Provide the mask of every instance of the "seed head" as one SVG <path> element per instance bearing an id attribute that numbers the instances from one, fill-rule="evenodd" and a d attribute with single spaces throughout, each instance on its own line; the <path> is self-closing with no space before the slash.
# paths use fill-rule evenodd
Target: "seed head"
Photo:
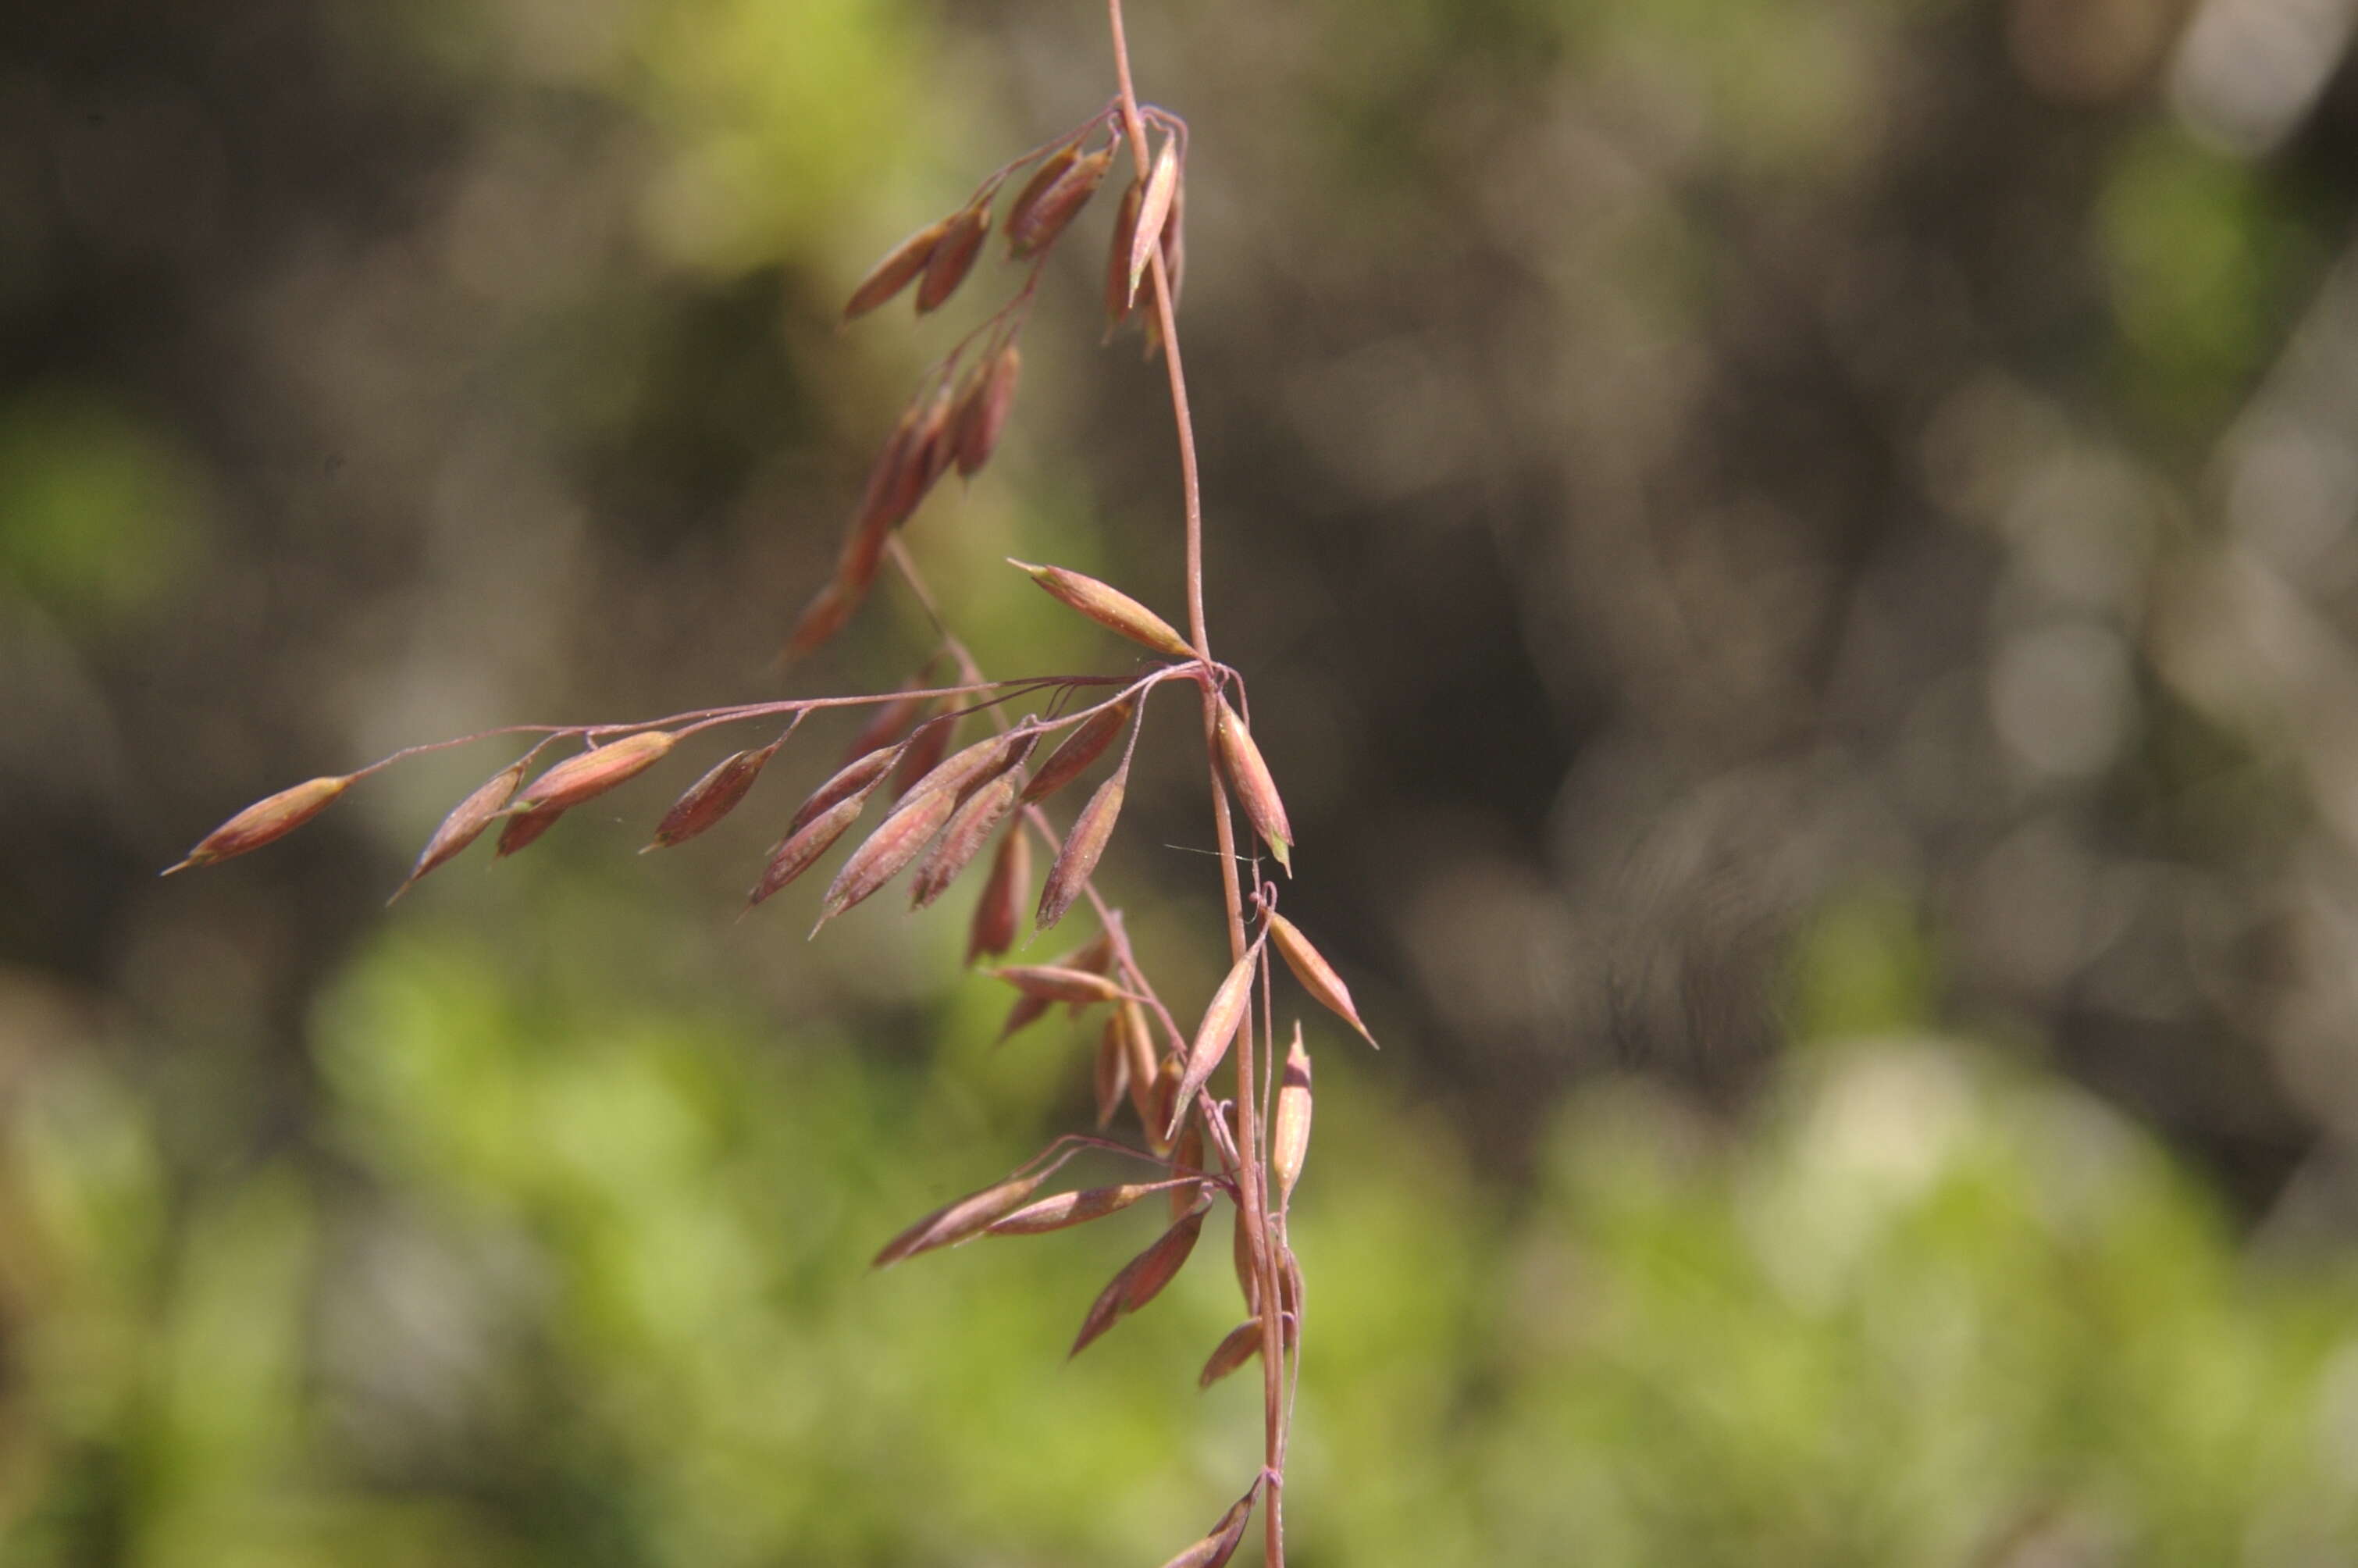
<path id="1" fill-rule="evenodd" d="M 1053 1004 L 1059 1001 L 1087 1004 L 1120 1000 L 1126 995 L 1120 987 L 1107 976 L 1081 969 L 1058 966 L 1007 966 L 991 972 L 1026 996 Z"/>
<path id="2" fill-rule="evenodd" d="M 1184 1111 L 1228 1052 L 1249 1011 L 1252 984 L 1261 948 L 1258 939 L 1234 965 L 1215 993 L 1192 1043 L 1186 1068 L 1178 1087 L 1173 1121 L 1166 1124 L 1172 1136 L 1177 1135 L 1177 1116 Z"/>
<path id="3" fill-rule="evenodd" d="M 971 1195 L 921 1218 L 885 1245 L 872 1260 L 871 1267 L 883 1268 L 915 1254 L 969 1239 L 1022 1204 L 1045 1177 L 1045 1173 L 1015 1177 Z"/>
<path id="4" fill-rule="evenodd" d="M 741 803 L 782 742 L 773 742 L 766 747 L 740 751 L 721 760 L 676 801 L 662 819 L 647 849 L 675 846 L 707 831 Z"/>
<path id="5" fill-rule="evenodd" d="M 947 230 L 950 220 L 942 220 L 914 232 L 891 250 L 856 287 L 844 309 L 844 319 L 849 321 L 886 302 L 925 269 L 931 254 Z"/>
<path id="6" fill-rule="evenodd" d="M 1020 768 L 1005 770 L 978 786 L 956 808 L 933 849 L 919 865 L 913 878 L 913 908 L 924 908 L 944 892 L 973 860 L 1015 806 L 1022 779 Z"/>
<path id="7" fill-rule="evenodd" d="M 1347 987 L 1330 965 L 1293 923 L 1272 909 L 1267 915 L 1268 932 L 1275 947 L 1295 977 L 1314 1000 L 1344 1020 L 1373 1046 L 1377 1044 L 1358 1016 Z"/>
<path id="8" fill-rule="evenodd" d="M 1112 143 L 1075 161 L 1022 211 L 1019 222 L 1010 223 L 1011 254 L 1018 258 L 1031 256 L 1053 244 L 1106 178 L 1115 152 Z"/>
<path id="9" fill-rule="evenodd" d="M 1221 762 L 1246 815 L 1289 875 L 1293 834 L 1272 777 L 1243 719 L 1224 698 L 1220 699 L 1217 735 Z"/>
<path id="10" fill-rule="evenodd" d="M 1240 1368 L 1259 1354 L 1261 1342 L 1261 1325 L 1257 1318 L 1241 1323 L 1222 1339 L 1207 1359 L 1198 1377 L 1198 1389 L 1206 1389 Z"/>
<path id="11" fill-rule="evenodd" d="M 182 860 L 160 874 L 170 875 L 183 870 L 207 865 L 251 851 L 288 834 L 316 816 L 344 792 L 353 780 L 351 776 L 318 777 L 279 792 L 240 811 L 200 840 Z"/>
<path id="12" fill-rule="evenodd" d="M 1110 836 L 1125 796 L 1128 762 L 1126 757 L 1123 765 L 1099 786 L 1075 822 L 1046 878 L 1035 918 L 1036 928 L 1044 932 L 1057 924 L 1087 885 Z"/>
<path id="13" fill-rule="evenodd" d="M 1027 785 L 1023 798 L 1027 804 L 1044 800 L 1079 775 L 1098 758 L 1132 717 L 1137 699 L 1126 697 L 1080 723 L 1047 758 Z"/>
<path id="14" fill-rule="evenodd" d="M 1301 1174 L 1309 1143 L 1313 1108 L 1311 1063 L 1296 1023 L 1271 1118 L 1268 1162 L 1276 1184 L 1278 1207 L 1284 1208 Z"/>
<path id="15" fill-rule="evenodd" d="M 927 257 L 915 300 L 917 314 L 924 315 L 937 308 L 952 295 L 968 273 L 988 232 L 990 216 L 987 204 L 968 207 L 947 221 L 948 226 Z"/>
<path id="16" fill-rule="evenodd" d="M 989 879 L 972 917 L 965 962 L 971 966 L 979 957 L 1001 956 L 1011 947 L 1019 932 L 1022 908 L 1028 903 L 1032 848 L 1021 820 L 1011 824 L 995 856 Z"/>
<path id="17" fill-rule="evenodd" d="M 1174 658 L 1194 659 L 1196 653 L 1171 625 L 1138 601 L 1098 579 L 1061 568 L 1029 564 L 1011 558 L 1009 562 L 1030 575 L 1047 592 L 1091 619 L 1154 651 Z"/>
<path id="18" fill-rule="evenodd" d="M 1160 243 L 1164 223 L 1169 215 L 1180 179 L 1180 167 L 1175 138 L 1165 140 L 1154 162 L 1143 192 L 1130 243 L 1126 300 L 1134 300 L 1149 263 Z"/>
<path id="19" fill-rule="evenodd" d="M 466 849 L 484 831 L 511 798 L 521 783 L 528 762 L 521 759 L 477 787 L 445 817 L 425 847 L 406 881 L 393 896 L 396 899 L 412 884 Z"/>

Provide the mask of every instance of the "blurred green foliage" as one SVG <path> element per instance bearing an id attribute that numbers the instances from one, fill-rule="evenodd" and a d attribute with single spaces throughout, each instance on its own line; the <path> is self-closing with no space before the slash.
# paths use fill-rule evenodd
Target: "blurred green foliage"
<path id="1" fill-rule="evenodd" d="M 549 957 L 521 977 L 473 942 L 422 929 L 374 940 L 320 1004 L 312 1033 L 325 1108 L 318 1144 L 172 1183 L 151 1108 L 93 1060 L 59 1064 L 27 1085 L 6 1125 L 6 1274 L 26 1334 L 0 1522 L 9 1563 L 696 1563 L 1152 1561 L 1236 1487 L 1259 1417 L 1251 1377 L 1197 1396 L 1191 1370 L 1240 1312 L 1217 1228 L 1175 1293 L 1066 1366 L 1063 1347 L 1096 1285 L 1153 1229 L 1136 1215 L 1037 1241 L 983 1243 L 871 1276 L 864 1257 L 908 1218 L 1018 1162 L 1056 1125 L 1041 1072 L 1077 1092 L 1086 1033 L 1058 1020 L 988 1055 L 968 1026 L 935 1062 L 882 1059 L 843 1041 L 766 1038 L 727 1008 L 647 1004 L 609 964 Z M 1829 1040 L 1799 1054 L 1752 1121 L 1713 1127 L 1636 1082 L 1604 1084 L 1564 1107 L 1528 1192 L 1485 1191 L 1444 1121 L 1399 1099 L 1379 1063 L 1343 1039 L 1320 1041 L 1319 1139 L 1293 1227 L 1313 1290 L 1292 1522 L 1303 1563 L 1935 1564 L 2037 1560 L 2033 1548 L 2146 1563 L 2321 1563 L 2358 1551 L 2358 1282 L 2345 1270 L 2241 1260 L 2213 1206 L 2144 1134 L 2078 1094 L 1953 1042 L 1890 1035 Z M 1873 1000 L 1893 984 L 1832 922 L 1817 949 Z"/>

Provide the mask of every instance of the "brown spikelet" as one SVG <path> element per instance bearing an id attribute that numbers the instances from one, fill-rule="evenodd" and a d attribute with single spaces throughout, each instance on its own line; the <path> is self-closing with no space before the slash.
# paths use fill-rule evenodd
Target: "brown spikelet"
<path id="1" fill-rule="evenodd" d="M 1184 1111 L 1228 1052 L 1249 1010 L 1254 975 L 1260 951 L 1258 939 L 1235 964 L 1216 992 L 1196 1031 L 1175 1099 L 1174 1119 L 1169 1129 L 1174 1135 L 1177 1134 L 1176 1114 Z"/>
<path id="2" fill-rule="evenodd" d="M 980 957 L 1002 955 L 1011 947 L 1019 932 L 1022 912 L 1029 900 L 1031 845 L 1021 820 L 1011 824 L 994 857 L 991 871 L 972 916 L 965 961 L 969 967 Z"/>
<path id="3" fill-rule="evenodd" d="M 1112 163 L 1115 146 L 1110 143 L 1105 147 L 1078 158 L 1044 190 L 1010 229 L 1011 254 L 1019 257 L 1030 257 L 1053 243 L 1102 183 Z"/>
<path id="4" fill-rule="evenodd" d="M 1062 568 L 1029 564 L 1011 557 L 1009 562 L 1031 576 L 1045 591 L 1091 619 L 1151 649 L 1174 658 L 1194 659 L 1196 653 L 1170 624 L 1133 599 L 1098 579 Z"/>
<path id="5" fill-rule="evenodd" d="M 1224 1514 L 1208 1534 L 1164 1563 L 1162 1568 L 1224 1568 L 1240 1543 L 1261 1481 L 1257 1477 L 1252 1487 Z"/>
<path id="6" fill-rule="evenodd" d="M 945 824 L 957 805 L 954 794 L 939 790 L 919 790 L 899 805 L 846 860 L 822 902 L 821 914 L 812 932 L 877 892 L 913 860 Z"/>
<path id="7" fill-rule="evenodd" d="M 1132 235 L 1128 265 L 1127 299 L 1134 300 L 1151 259 L 1155 254 L 1179 183 L 1180 168 L 1175 138 L 1164 141 L 1153 164 L 1141 202 Z"/>
<path id="8" fill-rule="evenodd" d="M 182 860 L 159 874 L 168 875 L 242 855 L 280 838 L 315 817 L 351 785 L 352 776 L 322 776 L 287 788 L 244 808 L 206 835 Z"/>
<path id="9" fill-rule="evenodd" d="M 1080 723 L 1047 758 L 1026 787 L 1023 798 L 1028 804 L 1044 800 L 1087 769 L 1100 756 L 1132 717 L 1137 698 L 1124 698 Z"/>
<path id="10" fill-rule="evenodd" d="M 511 808 L 518 812 L 568 809 L 622 784 L 663 759 L 676 744 L 677 737 L 667 731 L 651 730 L 633 734 L 568 758 L 548 769 L 525 787 Z"/>
<path id="11" fill-rule="evenodd" d="M 1192 1252 L 1202 1224 L 1205 1210 L 1199 1206 L 1123 1267 L 1106 1286 L 1088 1311 L 1068 1357 L 1076 1357 L 1120 1317 L 1141 1309 L 1165 1287 L 1184 1265 Z"/>
<path id="12" fill-rule="evenodd" d="M 987 463 L 998 443 L 1012 405 L 1021 369 L 1021 356 L 1015 341 L 1010 341 L 992 357 L 964 400 L 956 425 L 954 442 L 956 466 L 962 478 L 970 478 Z"/>
<path id="13" fill-rule="evenodd" d="M 1045 157 L 1009 206 L 1003 232 L 1011 239 L 1026 223 L 1029 216 L 1042 198 L 1079 160 L 1081 142 L 1076 138 Z"/>
<path id="14" fill-rule="evenodd" d="M 1200 1170 L 1204 1168 L 1206 1146 L 1201 1118 L 1186 1118 L 1168 1158 L 1174 1175 L 1184 1170 Z M 1209 1190 L 1201 1184 L 1176 1185 L 1169 1191 L 1170 1213 L 1174 1220 L 1182 1217 L 1196 1200 L 1198 1195 Z"/>
<path id="15" fill-rule="evenodd" d="M 1004 771 L 977 786 L 954 811 L 938 841 L 918 867 L 913 878 L 913 908 L 924 908 L 944 892 L 974 859 L 1014 807 L 1022 780 L 1020 768 Z"/>
<path id="16" fill-rule="evenodd" d="M 1036 743 L 1039 730 L 1028 721 L 1009 730 L 979 741 L 941 760 L 907 786 L 907 795 L 943 791 L 960 802 L 985 784 L 1022 762 Z M 909 775 L 907 767 L 896 773 L 896 783 Z"/>
<path id="17" fill-rule="evenodd" d="M 856 287 L 845 307 L 842 319 L 849 321 L 881 306 L 901 291 L 925 269 L 933 252 L 947 230 L 950 220 L 941 220 L 914 232 L 891 250 Z"/>
<path id="18" fill-rule="evenodd" d="M 447 815 L 429 839 L 395 898 L 398 898 L 408 887 L 465 849 L 484 831 L 518 789 L 529 762 L 521 759 L 481 784 Z"/>
<path id="19" fill-rule="evenodd" d="M 1012 1005 L 1001 1026 L 996 1043 L 1000 1044 L 1053 1011 L 1053 1001 L 1031 995 L 1021 995 Z"/>
<path id="20" fill-rule="evenodd" d="M 1047 875 L 1035 915 L 1035 928 L 1044 932 L 1056 925 L 1086 888 L 1109 841 L 1125 797 L 1128 766 L 1128 760 L 1096 790 L 1076 821 Z"/>
<path id="21" fill-rule="evenodd" d="M 1116 982 L 1105 975 L 1058 966 L 1010 966 L 998 968 L 991 973 L 1027 997 L 1048 1002 L 1073 1002 L 1084 1004 L 1121 1000 L 1125 994 Z"/>
<path id="22" fill-rule="evenodd" d="M 1377 1044 L 1358 1016 L 1346 985 L 1324 957 L 1293 923 L 1272 910 L 1267 915 L 1269 932 L 1273 945 L 1295 977 L 1314 1000 L 1344 1020 L 1371 1045 Z"/>
<path id="23" fill-rule="evenodd" d="M 865 797 L 892 768 L 899 756 L 898 749 L 887 748 L 853 759 L 820 785 L 797 808 L 789 823 L 788 835 L 795 834 L 842 802 L 854 796 Z"/>
<path id="24" fill-rule="evenodd" d="M 676 846 L 709 829 L 743 800 L 764 766 L 783 742 L 775 741 L 766 747 L 740 751 L 723 759 L 678 797 L 658 824 L 652 841 L 643 851 Z"/>
<path id="25" fill-rule="evenodd" d="M 1093 1059 L 1093 1082 L 1097 1127 L 1102 1130 L 1110 1123 L 1127 1091 L 1130 1073 L 1130 1058 L 1125 1046 L 1120 1011 L 1116 1011 L 1106 1019 Z"/>
<path id="26" fill-rule="evenodd" d="M 1142 1127 L 1160 1127 L 1153 1114 L 1156 1086 L 1161 1065 L 1142 1004 L 1127 998 L 1118 1005 L 1113 1018 L 1119 1025 L 1128 1063 L 1127 1079 L 1131 1106 Z"/>
<path id="27" fill-rule="evenodd" d="M 495 859 L 503 859 L 521 851 L 545 834 L 564 813 L 564 807 L 545 806 L 532 809 L 517 811 L 506 817 L 495 847 Z"/>
<path id="28" fill-rule="evenodd" d="M 1287 1056 L 1271 1123 L 1268 1162 L 1276 1187 L 1276 1205 L 1283 1209 L 1303 1170 L 1310 1135 L 1313 1108 L 1311 1063 L 1297 1022 Z"/>
<path id="29" fill-rule="evenodd" d="M 982 1233 L 990 1225 L 1024 1203 L 1048 1173 L 1044 1172 L 1010 1179 L 960 1199 L 921 1218 L 885 1245 L 872 1260 L 871 1267 L 882 1268 L 925 1251 L 961 1242 Z"/>
<path id="30" fill-rule="evenodd" d="M 760 879 L 748 894 L 747 909 L 759 904 L 804 874 L 855 822 L 864 807 L 866 795 L 856 793 L 838 800 L 789 833 L 773 850 Z"/>
<path id="31" fill-rule="evenodd" d="M 894 769 L 890 793 L 896 799 L 903 798 L 940 765 L 947 754 L 961 719 L 955 713 L 943 713 L 919 726 L 909 738 Z"/>
<path id="32" fill-rule="evenodd" d="M 1240 1324 L 1222 1339 L 1207 1359 L 1198 1377 L 1198 1390 L 1206 1389 L 1239 1369 L 1257 1356 L 1260 1348 L 1262 1335 L 1260 1324 L 1256 1317 Z"/>
<path id="33" fill-rule="evenodd" d="M 1054 960 L 1054 966 L 1101 976 L 1113 976 L 1114 949 L 1110 935 L 1101 933 L 1098 937 Z M 1071 1015 L 1077 1019 L 1089 1004 L 1075 1000 L 1068 1004 Z"/>
<path id="34" fill-rule="evenodd" d="M 1133 178 L 1126 186 L 1117 211 L 1108 254 L 1104 286 L 1104 303 L 1108 323 L 1106 337 L 1109 340 L 1128 322 L 1136 306 L 1128 284 L 1128 265 L 1138 221 L 1142 182 Z"/>
<path id="35" fill-rule="evenodd" d="M 846 587 L 840 580 L 830 580 L 805 608 L 789 634 L 785 649 L 786 658 L 797 659 L 807 655 L 837 634 L 849 621 L 864 595 L 861 589 Z"/>
<path id="36" fill-rule="evenodd" d="M 997 1236 L 1041 1234 L 1086 1223 L 1124 1209 L 1158 1189 L 1158 1184 L 1129 1184 L 1065 1193 L 1038 1200 L 990 1225 L 988 1233 Z"/>
<path id="37" fill-rule="evenodd" d="M 1244 811 L 1282 867 L 1290 874 L 1291 829 L 1272 777 L 1243 719 L 1224 698 L 1220 700 L 1217 733 L 1220 760 Z"/>
<path id="38" fill-rule="evenodd" d="M 919 315 L 930 312 L 949 298 L 968 274 L 990 227 L 990 215 L 987 204 L 967 207 L 948 221 L 948 226 L 927 257 L 914 303 Z"/>

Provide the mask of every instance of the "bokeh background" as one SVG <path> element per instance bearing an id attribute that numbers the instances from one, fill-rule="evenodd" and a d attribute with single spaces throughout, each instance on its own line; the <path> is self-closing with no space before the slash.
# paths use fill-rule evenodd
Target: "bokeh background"
<path id="1" fill-rule="evenodd" d="M 1204 441 L 1216 643 L 1241 668 L 1302 840 L 1286 906 L 1339 963 L 1387 1050 L 1376 1056 L 1314 1018 L 1319 1130 L 1294 1227 L 1313 1294 L 1290 1522 L 1299 1564 L 2343 1564 L 2358 1560 L 2358 113 L 2345 0 L 1136 0 L 1141 90 L 1192 119 L 1185 344 Z M 782 675 L 775 650 L 826 568 L 873 450 L 955 323 L 835 319 L 871 258 L 1111 91 L 1101 12 L 1043 0 L 78 0 L 0 14 L 0 1559 L 12 1568 L 1152 1563 L 1201 1532 L 1258 1463 L 1256 1379 L 1195 1393 L 1193 1368 L 1239 1313 L 1217 1265 L 1066 1366 L 1079 1312 L 1152 1221 L 864 1271 L 881 1238 L 1086 1116 L 1086 1035 L 1059 1022 L 991 1049 L 1003 996 L 957 966 L 968 894 L 910 920 L 880 899 L 807 944 L 808 889 L 731 924 L 763 846 L 844 737 L 806 730 L 733 821 L 666 856 L 632 855 L 700 754 L 603 800 L 496 868 L 482 849 L 383 907 L 440 813 L 512 754 L 495 742 L 382 774 L 296 838 L 197 877 L 155 878 L 213 822 L 277 786 L 443 735 L 902 682 L 931 647 L 923 614 L 888 589 L 825 656 Z M 1178 609 L 1177 484 L 1158 370 L 1098 341 L 1098 211 L 1051 270 L 1007 447 L 908 529 L 955 622 L 995 672 L 1119 666 L 1127 656 L 1023 586 L 1000 557 L 1059 560 Z M 1106 881 L 1174 1000 L 1205 996 L 1225 959 L 1189 731 L 1176 708 L 1152 725 Z M 994 264 L 944 316 L 973 320 L 1013 279 Z"/>

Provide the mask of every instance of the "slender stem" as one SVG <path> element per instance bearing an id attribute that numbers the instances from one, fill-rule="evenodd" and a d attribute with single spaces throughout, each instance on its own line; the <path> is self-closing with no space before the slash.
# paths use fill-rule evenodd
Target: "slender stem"
<path id="1" fill-rule="evenodd" d="M 1205 612 L 1201 492 L 1197 457 L 1170 284 L 1159 244 L 1147 252 L 1167 372 L 1182 473 L 1187 606 L 1191 641 L 1204 667 L 1201 684 L 1205 748 L 1232 959 L 1241 958 L 1247 949 L 1232 815 L 1217 760 L 1218 697 Z M 1241 1154 L 1238 1212 L 1260 1285 L 1265 1415 L 1265 1468 L 1270 1484 L 1264 1512 L 1267 1568 L 1283 1568 L 1282 1499 L 1287 1402 L 1284 1396 L 1282 1315 L 1264 1168 L 1252 1152 L 1258 1146 L 1252 1022 L 1249 1016 L 1238 1031 L 1237 1048 L 1237 1140 Z M 1150 175 L 1150 158 L 1128 50 L 1121 0 L 1108 0 L 1109 22 L 1124 120 L 1140 180 Z"/>

